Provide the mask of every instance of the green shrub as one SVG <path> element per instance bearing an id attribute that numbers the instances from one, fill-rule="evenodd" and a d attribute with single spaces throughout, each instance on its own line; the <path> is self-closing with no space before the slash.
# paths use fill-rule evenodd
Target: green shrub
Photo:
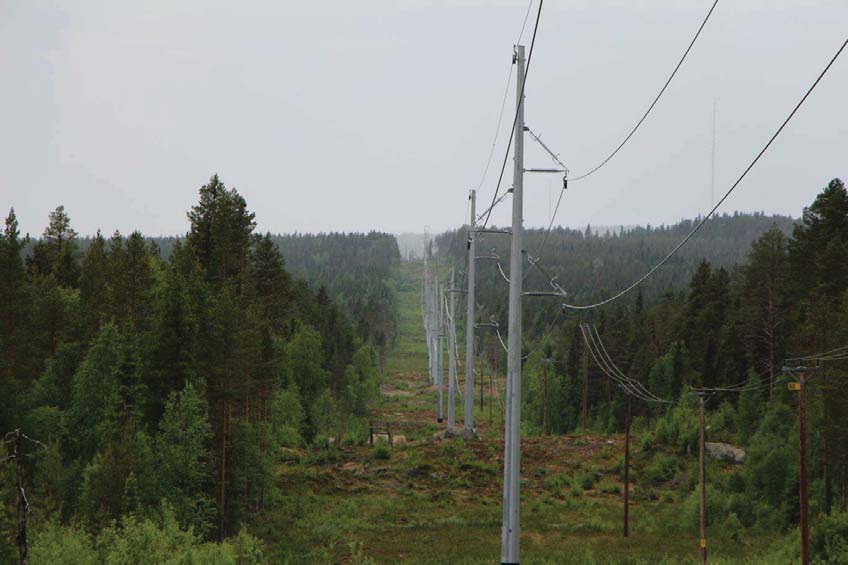
<path id="1" fill-rule="evenodd" d="M 367 443 L 369 431 L 368 424 L 364 418 L 350 417 L 346 423 L 346 429 L 342 444 L 345 445 L 354 445 L 361 446 Z"/>
<path id="2" fill-rule="evenodd" d="M 733 406 L 730 402 L 724 401 L 717 410 L 707 413 L 706 419 L 706 423 L 711 441 L 732 441 L 734 435 L 737 429 L 737 413 Z"/>
<path id="3" fill-rule="evenodd" d="M 560 474 L 554 474 L 556 475 L 549 476 L 544 479 L 543 484 L 544 488 L 550 491 L 556 492 L 560 492 L 568 483 L 567 479 L 564 475 Z"/>
<path id="4" fill-rule="evenodd" d="M 609 479 L 603 479 L 597 486 L 598 490 L 606 494 L 614 494 L 616 495 L 621 494 L 622 490 L 620 485 L 614 482 Z"/>
<path id="5" fill-rule="evenodd" d="M 810 548 L 812 556 L 817 562 L 826 563 L 848 563 L 848 512 L 835 512 L 828 515 L 824 515 L 813 524 L 810 541 Z"/>
<path id="6" fill-rule="evenodd" d="M 76 527 L 48 524 L 34 532 L 30 549 L 30 562 L 34 565 L 57 563 L 76 565 L 86 565 L 99 563 L 120 564 L 151 563 L 213 563 L 223 565 L 252 565 L 264 562 L 262 545 L 259 540 L 244 531 L 221 543 L 205 543 L 190 530 L 185 530 L 180 527 L 172 511 L 165 505 L 160 517 L 155 520 L 124 516 L 119 524 L 114 524 L 104 529 L 95 539 Z"/>
<path id="7" fill-rule="evenodd" d="M 331 444 L 326 441 L 324 441 L 319 444 L 319 448 L 308 456 L 304 462 L 308 465 L 321 465 L 338 461 L 339 457 L 338 451 L 335 445 Z"/>
<path id="8" fill-rule="evenodd" d="M 655 438 L 657 442 L 667 445 L 682 453 L 696 448 L 699 434 L 697 411 L 687 397 L 682 397 L 681 402 L 673 406 L 662 418 L 658 419 L 655 429 Z"/>
<path id="9" fill-rule="evenodd" d="M 378 445 L 374 447 L 371 453 L 372 459 L 377 460 L 389 460 L 391 457 L 390 451 L 388 447 L 379 443 Z"/>
<path id="10" fill-rule="evenodd" d="M 679 468 L 679 464 L 677 458 L 663 453 L 657 453 L 652 460 L 651 464 L 644 468 L 641 474 L 643 479 L 655 484 L 665 482 L 674 478 Z"/>

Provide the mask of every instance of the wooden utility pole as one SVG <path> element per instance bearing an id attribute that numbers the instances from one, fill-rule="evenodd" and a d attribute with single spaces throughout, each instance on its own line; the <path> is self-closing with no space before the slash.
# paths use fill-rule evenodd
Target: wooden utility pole
<path id="1" fill-rule="evenodd" d="M 808 512 L 808 476 L 806 450 L 806 394 L 807 374 L 818 369 L 818 367 L 807 367 L 803 366 L 789 367 L 783 366 L 782 373 L 797 374 L 798 382 L 788 382 L 788 389 L 798 392 L 797 405 L 797 412 L 799 427 L 799 495 L 800 517 L 799 521 L 801 552 L 801 565 L 809 565 L 809 535 Z"/>
<path id="2" fill-rule="evenodd" d="M 801 540 L 801 559 L 802 565 L 808 565 L 809 557 L 808 500 L 808 482 L 806 452 L 806 410 L 805 393 L 806 375 L 802 371 L 798 377 L 797 385 L 798 397 L 797 401 L 799 428 L 799 447 L 800 481 L 799 489 L 800 507 L 800 519 L 799 523 Z"/>
<path id="3" fill-rule="evenodd" d="M 624 474 L 624 522 L 623 533 L 624 537 L 628 537 L 629 533 L 629 488 L 630 444 L 631 414 L 631 398 L 629 393 L 626 398 L 625 434 L 625 451 Z"/>
<path id="4" fill-rule="evenodd" d="M 582 426 L 584 434 L 587 432 L 588 408 L 588 347 L 584 342 L 583 355 L 583 379 L 582 412 Z"/>
<path id="5" fill-rule="evenodd" d="M 706 530 L 706 503 L 705 480 L 705 418 L 704 414 L 705 394 L 702 392 L 698 394 L 699 402 L 699 472 L 700 494 L 700 545 L 701 563 L 705 565 L 707 561 Z"/>

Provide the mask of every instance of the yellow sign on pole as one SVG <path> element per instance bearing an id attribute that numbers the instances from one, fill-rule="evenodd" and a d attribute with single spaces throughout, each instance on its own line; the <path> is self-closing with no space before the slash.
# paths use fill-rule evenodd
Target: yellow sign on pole
<path id="1" fill-rule="evenodd" d="M 793 391 L 799 391 L 801 387 L 799 382 L 789 382 L 788 385 L 788 390 Z"/>
<path id="2" fill-rule="evenodd" d="M 706 540 L 705 538 L 701 538 L 700 541 L 700 547 L 703 549 L 707 548 L 706 547 Z"/>

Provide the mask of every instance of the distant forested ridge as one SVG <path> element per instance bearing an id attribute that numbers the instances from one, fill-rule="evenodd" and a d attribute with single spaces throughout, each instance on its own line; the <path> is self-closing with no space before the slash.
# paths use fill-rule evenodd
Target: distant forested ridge
<path id="1" fill-rule="evenodd" d="M 525 272 L 530 271 L 524 283 L 526 290 L 551 290 L 547 275 L 556 276 L 556 281 L 568 294 L 568 302 L 579 304 L 601 300 L 624 288 L 644 274 L 667 254 L 692 228 L 699 219 L 682 221 L 671 226 L 623 228 L 616 232 L 604 229 L 600 234 L 589 226 L 583 230 L 556 228 L 552 230 L 543 250 L 539 251 L 546 232 L 538 228 L 524 231 L 524 249 L 533 257 L 540 257 L 542 269 L 531 269 L 528 260 L 524 264 Z M 650 305 L 667 292 L 679 292 L 685 289 L 701 261 L 705 259 L 715 266 L 729 268 L 745 260 L 751 243 L 773 226 L 785 235 L 792 231 L 795 221 L 791 217 L 735 213 L 711 218 L 691 241 L 639 288 L 643 300 Z M 486 314 L 505 320 L 508 286 L 492 260 L 480 260 L 477 267 L 478 301 L 484 306 Z M 463 271 L 466 254 L 465 230 L 445 232 L 436 237 L 437 256 Z M 477 243 L 477 255 L 498 255 L 503 272 L 508 276 L 510 236 L 486 234 Z M 525 320 L 531 333 L 537 330 L 536 322 L 550 322 L 556 299 L 530 299 L 525 302 Z"/>
<path id="2" fill-rule="evenodd" d="M 383 355 L 395 336 L 397 326 L 396 301 L 392 280 L 396 277 L 401 258 L 396 239 L 393 235 L 373 231 L 367 234 L 346 233 L 293 234 L 272 236 L 272 240 L 278 245 L 286 259 L 288 268 L 294 273 L 303 275 L 313 287 L 323 287 L 355 320 L 358 334 L 363 339 L 372 341 Z"/>
<path id="3" fill-rule="evenodd" d="M 325 292 L 342 307 L 353 323 L 357 336 L 375 345 L 383 358 L 396 335 L 396 304 L 392 282 L 396 275 L 401 258 L 396 237 L 390 234 L 372 231 L 368 233 L 334 233 L 270 235 L 271 240 L 281 251 L 285 267 L 296 279 L 301 279 L 317 292 Z M 144 241 L 154 247 L 162 259 L 168 260 L 184 239 L 176 236 L 144 236 Z M 79 236 L 76 247 L 80 254 L 85 254 L 96 238 Z M 21 251 L 24 257 L 30 257 L 39 239 L 27 239 Z"/>
<path id="4" fill-rule="evenodd" d="M 739 215 L 718 218 L 686 246 L 680 259 L 658 271 L 662 282 L 607 305 L 583 312 L 567 311 L 551 325 L 538 323 L 541 316 L 556 318 L 561 298 L 524 298 L 525 316 L 534 331 L 524 336 L 525 361 L 522 373 L 522 433 L 540 433 L 546 412 L 548 429 L 557 434 L 581 429 L 584 382 L 587 390 L 587 428 L 601 434 L 623 430 L 625 396 L 608 374 L 615 371 L 595 360 L 602 347 L 586 348 L 580 323 L 593 325 L 616 368 L 669 403 L 659 404 L 632 399 L 642 455 L 651 462 L 636 482 L 643 489 L 678 476 L 681 470 L 664 449 L 682 455 L 698 450 L 697 404 L 689 393 L 694 386 L 718 389 L 707 405 L 707 441 L 728 441 L 746 448 L 747 462 L 730 473 L 709 476 L 709 523 L 728 532 L 751 528 L 783 534 L 799 522 L 799 478 L 797 394 L 786 386 L 799 377 L 781 372 L 784 365 L 818 365 L 818 371 L 807 373 L 808 456 L 813 553 L 824 562 L 845 563 L 848 555 L 848 368 L 848 192 L 840 178 L 829 182 L 793 226 L 788 218 Z M 690 229 L 690 223 L 660 230 L 639 230 L 608 239 L 578 232 L 556 233 L 543 257 L 576 303 L 607 296 L 642 274 Z M 695 532 L 698 522 L 698 495 L 693 478 L 679 488 L 690 512 L 681 517 Z M 502 348 L 491 332 L 480 331 L 483 356 L 504 363 Z M 478 300 L 494 312 L 501 303 L 487 288 Z M 441 248 L 458 258 L 465 249 L 441 238 Z M 500 275 L 487 274 L 488 284 L 506 288 Z M 538 231 L 529 237 L 528 250 L 538 245 Z"/>
<path id="5" fill-rule="evenodd" d="M 325 273 L 323 283 L 292 277 L 273 237 L 255 233 L 255 216 L 237 190 L 226 188 L 217 175 L 199 190 L 199 202 L 189 210 L 190 232 L 183 238 L 171 240 L 173 250 L 166 259 L 141 233 L 96 235 L 82 252 L 76 231 L 62 205 L 53 211 L 41 238 L 30 243 L 20 235 L 14 210 L 9 211 L 0 241 L 0 432 L 18 428 L 45 445 L 27 444 L 38 453 L 24 462 L 26 494 L 34 510 L 33 550 L 43 557 L 59 546 L 99 552 L 98 562 L 125 561 L 115 540 L 124 536 L 177 536 L 160 544 L 183 544 L 186 557 L 206 550 L 201 541 L 230 537 L 276 499 L 273 471 L 284 449 L 325 438 L 362 437 L 369 400 L 379 393 L 378 351 L 322 284 L 333 284 L 341 295 L 345 284 Z M 350 284 L 365 285 L 375 277 L 368 269 L 387 274 L 397 261 L 397 249 L 390 237 L 371 234 L 360 239 L 336 236 L 331 260 L 350 270 Z M 0 487 L 0 562 L 14 561 L 14 464 L 3 463 Z M 219 546 L 215 551 L 254 555 L 254 543 L 240 536 L 234 546 Z M 358 246 L 372 241 L 366 264 L 357 263 Z M 298 266 L 310 252 L 293 246 Z M 90 534 L 112 540 L 92 547 Z M 63 526 L 72 523 L 85 525 L 82 530 Z M 151 561 L 173 557 L 149 555 Z"/>

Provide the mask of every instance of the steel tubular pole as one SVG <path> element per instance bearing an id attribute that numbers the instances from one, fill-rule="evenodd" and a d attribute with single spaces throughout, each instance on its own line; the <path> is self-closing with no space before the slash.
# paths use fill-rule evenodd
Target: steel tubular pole
<path id="1" fill-rule="evenodd" d="M 448 428 L 452 430 L 455 426 L 455 406 L 456 370 L 456 366 L 455 315 L 455 272 L 453 268 L 450 271 L 450 287 L 448 299 L 449 307 L 449 313 L 447 321 L 449 358 L 448 375 Z"/>
<path id="2" fill-rule="evenodd" d="M 522 245 L 523 201 L 523 145 L 524 123 L 523 87 L 525 72 L 525 61 L 524 46 L 518 45 L 516 49 L 517 77 L 517 113 L 514 132 L 514 167 L 512 219 L 512 234 L 510 266 L 507 387 L 504 464 L 504 496 L 501 563 L 519 563 L 520 513 L 520 413 L 521 391 L 521 350 L 522 340 L 521 307 L 523 250 Z"/>
<path id="3" fill-rule="evenodd" d="M 465 386 L 466 394 L 464 400 L 464 428 L 467 433 L 473 432 L 473 393 L 474 377 L 473 373 L 474 367 L 475 310 L 476 258 L 476 237 L 474 233 L 476 213 L 476 192 L 472 189 L 469 194 L 470 204 L 470 220 L 468 236 L 469 240 L 468 245 L 467 285 L 466 304 L 466 340 L 465 363 Z M 482 385 L 481 387 L 481 411 L 482 409 Z"/>
<path id="4" fill-rule="evenodd" d="M 436 328 L 436 352 L 435 356 L 436 364 L 436 377 L 438 392 L 438 405 L 437 420 L 440 424 L 444 420 L 443 411 L 443 373 L 442 350 L 442 345 L 444 330 L 443 313 L 441 287 L 437 279 L 435 282 L 435 296 Z"/>

